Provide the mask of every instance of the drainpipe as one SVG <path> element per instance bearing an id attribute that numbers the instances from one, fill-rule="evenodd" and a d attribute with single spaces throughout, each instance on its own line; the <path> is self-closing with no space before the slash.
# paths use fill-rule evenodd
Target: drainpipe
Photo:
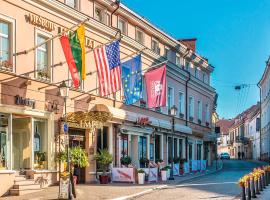
<path id="1" fill-rule="evenodd" d="M 259 82 L 257 85 L 260 91 L 260 107 L 259 105 L 260 111 L 260 128 L 259 126 L 260 130 L 260 134 L 258 135 L 260 135 L 259 139 L 260 153 L 260 160 L 262 160 L 262 150 L 261 152 L 262 146 L 262 140 L 261 138 L 262 134 L 262 130 L 261 132 L 262 128 L 262 98 L 261 94 L 262 96 L 261 92 L 261 88 L 259 84 Z"/>

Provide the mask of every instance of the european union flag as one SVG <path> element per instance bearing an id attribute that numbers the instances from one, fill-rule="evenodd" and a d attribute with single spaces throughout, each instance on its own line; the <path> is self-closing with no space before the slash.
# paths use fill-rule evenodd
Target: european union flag
<path id="1" fill-rule="evenodd" d="M 141 63 L 141 55 L 139 55 L 121 64 L 122 70 L 122 84 L 124 92 L 125 102 L 127 105 L 133 104 L 139 100 L 140 100 L 142 91 L 142 82 Z"/>

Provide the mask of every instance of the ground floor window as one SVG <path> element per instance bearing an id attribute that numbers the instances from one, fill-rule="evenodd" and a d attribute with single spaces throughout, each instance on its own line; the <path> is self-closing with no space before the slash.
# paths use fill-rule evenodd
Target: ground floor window
<path id="1" fill-rule="evenodd" d="M 9 127 L 8 118 L 9 116 L 5 114 L 1 114 L 0 112 L 0 170 L 3 169 L 7 169 L 8 167 L 7 158 L 8 160 L 8 125 Z"/>
<path id="2" fill-rule="evenodd" d="M 146 158 L 147 158 L 147 138 L 143 136 L 140 136 L 139 139 L 139 159 Z"/>
<path id="3" fill-rule="evenodd" d="M 155 135 L 155 159 L 156 163 L 158 159 L 159 161 L 162 157 L 161 156 L 161 136 L 159 135 Z"/>
<path id="4" fill-rule="evenodd" d="M 189 157 L 189 160 L 192 160 L 193 158 L 193 145 L 194 144 L 190 143 L 188 145 L 189 149 L 188 147 L 189 155 L 188 153 Z"/>
<path id="5" fill-rule="evenodd" d="M 202 144 L 197 144 L 197 160 L 201 160 L 201 156 Z"/>

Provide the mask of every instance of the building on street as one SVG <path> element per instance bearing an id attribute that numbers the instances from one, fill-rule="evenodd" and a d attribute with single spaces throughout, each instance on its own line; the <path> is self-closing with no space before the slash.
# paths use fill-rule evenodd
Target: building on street
<path id="1" fill-rule="evenodd" d="M 229 129 L 233 123 L 234 121 L 230 119 L 223 119 L 225 118 L 218 120 L 216 124 L 217 127 L 220 127 L 220 134 L 218 138 L 217 137 L 218 147 L 218 154 L 226 152 L 227 153 L 229 153 L 229 143 L 228 143 L 230 140 L 229 133 Z"/>
<path id="2" fill-rule="evenodd" d="M 207 59 L 196 53 L 196 39 L 188 39 L 180 40 L 173 38 L 122 4 L 118 8 L 111 0 L 75 0 L 71 1 L 57 0 L 46 1 L 40 0 L 6 0 L 0 2 L 1 9 L 0 14 L 0 106 L 0 177 L 1 181 L 0 196 L 6 193 L 13 187 L 14 181 L 19 172 L 35 180 L 46 180 L 42 184 L 46 186 L 57 183 L 59 167 L 56 156 L 61 148 L 64 135 L 63 129 L 65 108 L 64 98 L 59 94 L 59 86 L 63 81 L 71 88 L 66 102 L 67 120 L 69 127 L 69 147 L 80 146 L 87 151 L 90 166 L 80 169 L 79 183 L 88 183 L 96 181 L 99 167 L 93 160 L 93 156 L 98 150 L 107 148 L 114 158 L 113 166 L 121 166 L 120 160 L 123 152 L 131 157 L 133 165 L 139 167 L 139 159 L 146 158 L 155 161 L 162 159 L 167 163 L 170 156 L 192 160 L 208 160 L 208 165 L 212 163 L 216 137 L 210 137 L 213 133 L 211 117 L 214 111 L 215 89 L 211 86 L 210 77 L 214 69 L 209 63 Z M 74 87 L 58 36 L 52 40 L 48 39 L 77 24 L 83 22 L 86 18 L 90 19 L 84 22 L 86 38 L 85 42 L 86 52 L 117 37 L 121 31 L 120 51 L 121 61 L 124 62 L 140 52 L 142 59 L 142 69 L 146 70 L 152 66 L 166 61 L 167 75 L 167 107 L 149 109 L 146 104 L 146 94 L 135 105 L 124 105 L 123 100 L 123 94 L 120 90 L 116 94 L 104 97 L 100 95 L 94 57 L 93 53 L 86 53 L 86 78 L 78 89 Z M 172 117 L 169 110 L 175 105 L 177 109 L 177 115 L 175 119 L 175 131 L 172 137 Z M 43 166 L 39 165 L 38 155 L 44 155 Z M 45 43 L 33 50 L 34 45 Z"/>

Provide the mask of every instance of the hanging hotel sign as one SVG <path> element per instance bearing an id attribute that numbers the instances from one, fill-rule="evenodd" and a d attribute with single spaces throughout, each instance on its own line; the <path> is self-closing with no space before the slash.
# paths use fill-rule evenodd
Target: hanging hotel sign
<path id="1" fill-rule="evenodd" d="M 27 98 L 22 97 L 18 95 L 16 95 L 15 98 L 15 104 L 17 105 L 21 105 L 28 106 L 34 108 L 35 108 L 35 100 L 34 100 Z"/>
<path id="2" fill-rule="evenodd" d="M 37 26 L 48 31 L 50 31 L 50 32 L 55 30 L 55 24 L 52 22 L 40 16 L 30 13 L 27 15 L 25 15 L 26 21 L 31 24 L 35 26 Z"/>

